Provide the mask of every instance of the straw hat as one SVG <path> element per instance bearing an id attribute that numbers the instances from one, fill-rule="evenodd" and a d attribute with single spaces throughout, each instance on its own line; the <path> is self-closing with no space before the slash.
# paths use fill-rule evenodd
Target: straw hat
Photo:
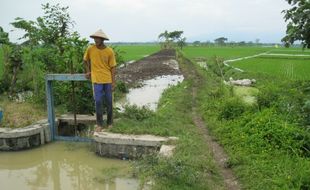
<path id="1" fill-rule="evenodd" d="M 97 37 L 102 38 L 106 40 L 110 40 L 109 39 L 105 33 L 100 29 L 99 30 L 94 33 L 95 34 L 90 35 L 91 38 Z"/>

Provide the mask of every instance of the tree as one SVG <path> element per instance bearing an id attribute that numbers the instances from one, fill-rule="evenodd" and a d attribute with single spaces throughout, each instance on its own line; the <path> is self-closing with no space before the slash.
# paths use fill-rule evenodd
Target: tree
<path id="1" fill-rule="evenodd" d="M 186 38 L 184 37 L 182 38 L 177 41 L 177 45 L 181 48 L 182 51 L 183 47 L 187 45 L 186 42 Z"/>
<path id="2" fill-rule="evenodd" d="M 163 42 L 160 42 L 162 48 L 165 49 L 170 49 L 172 46 L 172 42 L 169 37 L 170 35 L 170 34 L 166 29 L 164 32 L 159 34 L 158 39 Z"/>
<path id="3" fill-rule="evenodd" d="M 4 31 L 2 27 L 0 25 L 0 44 L 9 44 L 9 40 L 8 33 Z"/>
<path id="4" fill-rule="evenodd" d="M 283 10 L 282 12 L 286 14 L 284 17 L 286 22 L 288 21 L 286 33 L 286 37 L 282 38 L 282 42 L 284 42 L 286 46 L 292 45 L 295 41 L 301 41 L 303 48 L 310 48 L 310 16 L 309 18 L 310 12 L 310 1 L 308 0 L 286 0 L 289 4 L 293 6 L 293 7 L 287 10 Z"/>
<path id="5" fill-rule="evenodd" d="M 168 49 L 172 48 L 175 43 L 178 44 L 176 45 L 182 49 L 186 44 L 186 38 L 184 37 L 182 37 L 183 31 L 176 31 L 168 32 L 167 30 L 164 32 L 159 34 L 158 38 L 162 41 L 161 44 L 164 49 Z"/>
<path id="6" fill-rule="evenodd" d="M 219 37 L 221 38 L 218 38 L 214 40 L 216 44 L 221 45 L 225 45 L 225 41 L 229 40 L 228 39 L 224 37 Z"/>
<path id="7" fill-rule="evenodd" d="M 195 46 L 200 46 L 201 42 L 199 41 L 194 41 L 193 44 Z"/>

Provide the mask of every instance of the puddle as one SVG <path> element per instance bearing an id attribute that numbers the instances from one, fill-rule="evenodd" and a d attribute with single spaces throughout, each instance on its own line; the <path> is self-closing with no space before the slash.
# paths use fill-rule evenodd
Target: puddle
<path id="1" fill-rule="evenodd" d="M 21 189 L 25 190 L 42 189 L 50 189 L 59 190 L 63 189 L 70 190 L 86 189 L 103 190 L 135 190 L 139 189 L 139 185 L 138 180 L 130 177 L 130 164 L 126 161 L 101 158 L 90 151 L 89 144 L 81 143 L 55 142 L 35 149 L 25 151 L 11 152 L 0 152 L 0 179 L 1 189 Z"/>
<path id="2" fill-rule="evenodd" d="M 158 103 L 159 100 L 163 91 L 171 86 L 172 86 L 176 85 L 184 80 L 184 77 L 181 75 L 165 75 L 167 76 L 162 76 L 152 79 L 144 81 L 141 88 L 138 88 L 130 89 L 128 95 L 127 93 L 125 98 L 116 103 L 116 107 L 118 107 L 121 111 L 123 110 L 125 105 L 136 105 L 139 107 L 145 106 L 154 111 L 156 110 Z"/>

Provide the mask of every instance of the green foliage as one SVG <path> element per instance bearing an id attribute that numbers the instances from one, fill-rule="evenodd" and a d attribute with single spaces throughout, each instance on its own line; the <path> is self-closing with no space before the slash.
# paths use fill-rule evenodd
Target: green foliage
<path id="1" fill-rule="evenodd" d="M 212 58 L 208 65 L 211 70 L 218 76 L 224 79 L 224 73 L 225 75 L 224 70 L 225 69 L 224 60 L 222 58 L 218 57 L 213 57 L 215 58 Z"/>
<path id="2" fill-rule="evenodd" d="M 125 51 L 122 50 L 117 46 L 112 45 L 111 48 L 113 49 L 115 56 L 117 64 L 118 67 L 124 64 L 125 64 L 125 60 L 123 54 L 124 56 Z"/>
<path id="3" fill-rule="evenodd" d="M 219 115 L 219 119 L 221 119 L 232 120 L 237 118 L 241 116 L 246 110 L 246 106 L 244 102 L 239 98 L 235 97 L 231 97 L 233 98 L 227 98 L 223 101 Z"/>
<path id="4" fill-rule="evenodd" d="M 219 47 L 218 46 L 212 47 L 203 47 L 197 46 L 199 47 L 191 46 L 186 46 L 183 51 L 185 56 L 189 58 L 193 59 L 197 57 L 202 57 L 208 59 L 206 60 L 211 59 L 215 57 L 219 57 L 225 60 L 229 59 L 233 59 L 242 57 L 249 56 L 265 52 L 266 52 L 275 48 L 263 47 L 252 47 L 244 46 L 246 47 L 241 46 L 231 47 L 227 46 L 223 46 Z"/>
<path id="5" fill-rule="evenodd" d="M 308 73 L 310 72 L 310 66 L 308 63 L 310 59 L 310 56 L 297 57 L 287 56 L 261 56 L 254 58 L 245 60 L 237 61 L 230 64 L 233 66 L 239 68 L 246 71 L 261 73 L 265 73 L 273 76 L 292 79 L 295 80 L 309 80 L 310 78 Z M 299 52 L 305 55 L 310 52 Z M 291 53 L 292 55 L 292 50 Z"/>
<path id="6" fill-rule="evenodd" d="M 261 88 L 260 91 L 257 96 L 257 101 L 259 108 L 267 108 L 271 107 L 275 104 L 278 99 L 280 94 L 279 91 L 280 91 L 277 85 L 267 84 Z"/>
<path id="7" fill-rule="evenodd" d="M 141 108 L 140 108 L 135 105 L 127 105 L 126 107 L 125 105 L 125 110 L 123 114 L 122 114 L 125 118 L 132 119 L 137 121 L 141 121 L 151 117 L 154 115 L 154 112 L 149 109 L 148 108 L 144 106 Z"/>
<path id="8" fill-rule="evenodd" d="M 0 27 L 0 45 L 5 44 L 9 44 L 9 38 L 8 35 L 9 37 L 8 33 L 5 32 L 1 26 Z"/>
<path id="9" fill-rule="evenodd" d="M 235 76 L 251 78 L 254 76 L 257 81 L 256 87 L 259 91 L 258 97 L 259 101 L 258 109 L 255 104 L 246 106 L 245 109 L 241 108 L 240 115 L 231 119 L 224 119 L 220 117 L 225 107 L 228 113 L 235 113 L 232 109 L 238 107 L 238 100 L 233 98 L 229 88 L 223 85 L 221 80 L 209 69 L 200 71 L 203 82 L 199 87 L 198 96 L 198 104 L 201 112 L 211 131 L 229 154 L 230 158 L 226 165 L 235 171 L 244 189 L 307 189 L 309 185 L 309 177 L 308 179 L 310 165 L 309 158 L 309 147 L 310 132 L 305 125 L 303 119 L 305 115 L 302 108 L 309 97 L 309 83 L 306 81 L 290 81 L 268 75 L 246 72 L 237 74 Z M 225 77 L 229 77 L 228 73 L 233 73 L 229 71 L 225 73 Z"/>
<path id="10" fill-rule="evenodd" d="M 155 155 L 143 158 L 135 163 L 135 167 L 138 175 L 142 182 L 154 181 L 155 185 L 152 189 L 181 189 L 179 190 L 188 189 L 219 189 L 223 188 L 219 174 L 214 164 L 211 160 L 210 152 L 206 151 L 204 137 L 199 131 L 197 127 L 193 125 L 192 116 L 192 111 L 191 90 L 191 82 L 186 81 L 166 90 L 163 94 L 158 106 L 158 110 L 142 120 L 136 120 L 136 113 L 140 111 L 132 110 L 127 110 L 133 115 L 131 119 L 126 116 L 121 115 L 119 119 L 111 130 L 112 132 L 136 134 L 151 134 L 163 136 L 175 136 L 180 138 L 176 144 L 177 147 L 172 158 L 166 159 Z M 182 64 L 182 67 L 187 65 Z"/>
<path id="11" fill-rule="evenodd" d="M 221 38 L 218 38 L 214 40 L 216 44 L 221 45 L 225 45 L 225 41 L 229 40 L 228 39 L 224 37 L 219 37 Z"/>
<path id="12" fill-rule="evenodd" d="M 125 82 L 121 81 L 117 81 L 116 84 L 116 90 L 120 92 L 121 93 L 128 93 L 129 91 L 128 87 Z"/>
<path id="13" fill-rule="evenodd" d="M 309 138 L 310 134 L 301 128 L 287 122 L 285 118 L 274 109 L 265 109 L 261 112 L 255 113 L 250 113 L 246 115 L 236 122 L 231 124 L 230 127 L 233 128 L 232 134 L 240 134 L 242 139 L 240 143 L 245 143 L 240 146 L 243 146 L 250 149 L 246 150 L 253 153 L 267 152 L 276 150 L 295 155 L 305 156 L 309 156 L 308 144 L 310 143 Z M 250 147 L 246 146 L 250 144 Z"/>
<path id="14" fill-rule="evenodd" d="M 161 45 L 162 48 L 165 49 L 172 49 L 175 44 L 182 49 L 186 44 L 186 38 L 184 37 L 182 37 L 183 31 L 176 31 L 168 32 L 167 30 L 164 32 L 159 34 L 158 39 L 161 40 L 162 40 Z"/>
<path id="15" fill-rule="evenodd" d="M 72 88 L 72 82 L 54 82 L 53 89 L 54 89 L 55 105 L 60 105 L 64 107 L 68 111 L 72 113 L 75 109 L 76 112 L 82 114 L 92 114 L 94 111 L 94 103 L 92 91 L 92 86 L 90 83 L 86 82 L 74 82 L 74 87 L 75 91 L 74 96 L 75 99 L 73 101 Z"/>
<path id="16" fill-rule="evenodd" d="M 68 7 L 62 7 L 58 4 L 54 5 L 48 3 L 41 6 L 44 12 L 44 17 L 39 17 L 34 21 L 27 21 L 22 18 L 16 18 L 14 22 L 11 23 L 14 27 L 25 31 L 25 35 L 20 38 L 27 39 L 26 44 L 34 45 L 43 44 L 50 44 L 54 45 L 58 48 L 61 53 L 65 50 L 62 41 L 62 40 L 70 36 L 70 26 L 73 26 L 73 22 L 70 17 L 68 13 Z"/>
<path id="17" fill-rule="evenodd" d="M 34 92 L 34 96 L 32 100 L 39 103 L 45 103 L 45 74 L 50 73 L 83 73 L 83 68 L 82 59 L 84 51 L 88 45 L 88 41 L 80 38 L 80 35 L 76 32 L 71 32 L 70 30 L 74 23 L 71 19 L 68 13 L 68 7 L 62 7 L 58 4 L 52 5 L 48 4 L 42 5 L 44 13 L 43 17 L 39 17 L 34 21 L 27 21 L 21 18 L 16 18 L 12 25 L 16 28 L 24 30 L 25 34 L 22 38 L 27 39 L 23 46 L 11 44 L 4 49 L 4 56 L 6 63 L 4 75 L 2 80 L 3 88 L 1 91 L 5 91 L 10 88 L 11 96 L 18 88 L 18 91 L 30 90 Z M 56 91 L 54 95 L 55 99 L 55 105 L 61 105 L 65 107 L 70 111 L 74 110 L 74 104 L 77 113 L 91 113 L 93 109 L 92 90 L 89 83 L 83 84 L 75 84 L 75 92 L 72 91 L 73 85 L 59 84 L 55 84 Z M 75 99 L 71 101 L 72 93 L 74 93 Z"/>
<path id="18" fill-rule="evenodd" d="M 296 41 L 301 41 L 303 45 L 304 48 L 310 48 L 310 20 L 309 16 L 310 6 L 310 2 L 306 0 L 287 0 L 287 2 L 292 6 L 289 10 L 285 10 L 282 12 L 286 14 L 285 15 L 284 17 L 286 22 L 288 22 L 287 26 L 286 35 L 282 40 L 284 42 L 288 45 L 292 44 Z"/>
<path id="19" fill-rule="evenodd" d="M 157 45 L 120 45 L 116 47 L 120 50 L 125 62 L 131 61 L 134 60 L 138 60 L 142 58 L 147 55 L 149 55 L 156 52 L 160 50 L 160 47 Z"/>
<path id="20" fill-rule="evenodd" d="M 305 116 L 305 123 L 309 125 L 310 125 L 310 100 L 307 100 L 302 108 L 303 112 Z"/>

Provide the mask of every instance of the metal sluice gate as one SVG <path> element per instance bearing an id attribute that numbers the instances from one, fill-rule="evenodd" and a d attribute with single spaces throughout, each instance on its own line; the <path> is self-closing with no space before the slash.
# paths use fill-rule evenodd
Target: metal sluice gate
<path id="1" fill-rule="evenodd" d="M 58 135 L 56 123 L 55 118 L 54 102 L 53 89 L 53 81 L 71 81 L 72 83 L 72 96 L 74 99 L 74 81 L 85 81 L 89 80 L 85 78 L 85 74 L 47 74 L 46 77 L 46 93 L 47 103 L 48 121 L 50 129 L 51 135 L 51 139 L 53 140 L 74 141 L 89 142 L 94 141 L 91 139 L 93 138 L 76 136 L 76 132 L 74 136 L 64 136 Z M 74 122 L 76 128 L 76 118 L 75 105 L 74 107 Z M 75 104 L 74 100 L 72 103 Z"/>

